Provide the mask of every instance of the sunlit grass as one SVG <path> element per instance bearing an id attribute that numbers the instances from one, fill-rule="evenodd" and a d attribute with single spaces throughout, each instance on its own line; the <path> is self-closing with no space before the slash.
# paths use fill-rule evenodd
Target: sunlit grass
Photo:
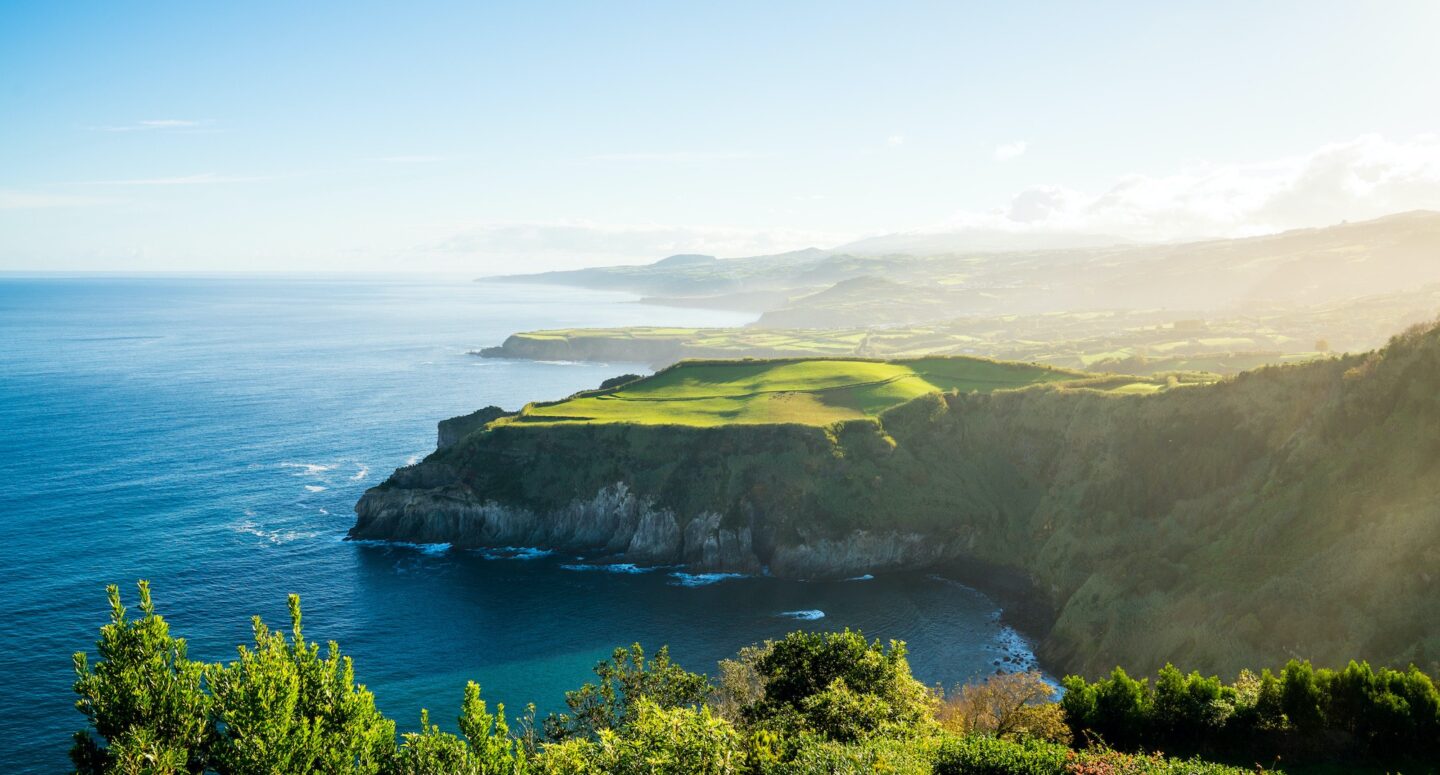
<path id="1" fill-rule="evenodd" d="M 820 425 L 878 415 L 885 410 L 925 394 L 945 391 L 978 392 L 1023 388 L 1032 385 L 1093 378 L 1091 374 L 1030 364 L 999 362 L 973 358 L 939 357 L 896 361 L 837 359 L 710 361 L 685 362 L 614 390 L 587 392 L 560 402 L 529 405 L 515 421 L 529 424 L 590 423 L 677 424 L 695 426 L 785 423 Z M 1128 380 L 1126 392 L 1142 392 L 1131 384 Z"/>

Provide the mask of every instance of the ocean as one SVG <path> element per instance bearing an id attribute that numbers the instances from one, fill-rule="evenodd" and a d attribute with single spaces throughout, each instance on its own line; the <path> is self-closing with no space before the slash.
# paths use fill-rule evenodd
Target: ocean
<path id="1" fill-rule="evenodd" d="M 491 360 L 467 354 L 519 330 L 584 326 L 742 324 L 747 314 L 643 306 L 627 295 L 441 278 L 0 276 L 0 585 L 9 618 L 0 637 L 0 772 L 56 772 L 66 767 L 70 737 L 85 721 L 73 706 L 71 654 L 90 651 L 107 614 L 104 586 L 117 583 L 133 609 L 136 579 L 150 579 L 158 609 L 197 660 L 227 661 L 250 636 L 251 615 L 285 626 L 287 593 L 301 594 L 308 638 L 338 641 L 384 710 L 404 730 L 416 728 L 421 708 L 451 727 L 468 679 L 515 715 L 529 702 L 551 711 L 618 645 L 670 646 L 678 663 L 704 673 L 744 646 L 798 629 L 860 628 L 867 636 L 908 641 L 914 674 L 925 683 L 952 685 L 994 670 L 1004 658 L 1031 659 L 1025 639 L 1000 622 L 996 604 L 968 587 L 933 575 L 897 574 L 825 583 L 684 575 L 684 570 L 597 566 L 580 558 L 526 551 L 470 552 L 448 548 L 343 541 L 361 492 L 434 449 L 436 421 L 492 404 L 514 409 L 528 401 L 558 398 L 645 365 Z"/>

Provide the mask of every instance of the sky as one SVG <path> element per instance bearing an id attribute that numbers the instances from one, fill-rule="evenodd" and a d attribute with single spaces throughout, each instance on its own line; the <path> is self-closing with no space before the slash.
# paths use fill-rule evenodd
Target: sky
<path id="1" fill-rule="evenodd" d="M 0 2 L 0 271 L 446 271 L 476 275 L 654 260 L 676 252 L 757 255 L 890 233 L 976 230 L 1107 235 L 1142 241 L 1241 236 L 1440 206 L 1440 4 L 1431 0 L 1372 2 L 976 2 L 488 3 L 466 2 L 152 3 Z"/>

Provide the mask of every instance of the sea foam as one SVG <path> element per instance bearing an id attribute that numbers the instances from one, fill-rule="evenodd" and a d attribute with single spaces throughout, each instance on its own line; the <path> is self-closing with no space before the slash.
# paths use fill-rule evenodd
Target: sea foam
<path id="1" fill-rule="evenodd" d="M 777 617 L 808 621 L 818 620 L 824 618 L 825 614 L 822 610 L 816 609 L 805 609 L 807 610 L 787 611 L 776 614 Z"/>
<path id="2" fill-rule="evenodd" d="M 713 573 L 691 574 L 680 572 L 673 572 L 668 575 L 674 580 L 668 583 L 673 586 L 698 587 L 712 584 L 729 579 L 744 578 L 746 574 L 736 573 Z"/>

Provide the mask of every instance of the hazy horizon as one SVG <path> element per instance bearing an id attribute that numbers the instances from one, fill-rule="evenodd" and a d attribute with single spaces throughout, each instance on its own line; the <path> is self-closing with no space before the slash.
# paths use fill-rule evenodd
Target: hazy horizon
<path id="1" fill-rule="evenodd" d="M 857 4 L 742 5 L 699 9 L 562 5 L 545 9 L 439 3 L 403 9 L 350 5 L 134 8 L 13 3 L 0 14 L 0 271 L 430 273 L 478 276 L 597 265 L 649 263 L 670 254 L 761 255 L 898 233 L 954 233 L 1063 241 L 1071 234 L 1154 242 L 1248 236 L 1440 206 L 1440 105 L 1415 92 L 1418 74 L 1440 70 L 1440 52 L 1429 43 L 1440 5 L 1406 1 L 1375 10 L 1348 3 L 1214 4 L 1192 10 L 1121 2 L 1094 9 L 906 4 L 883 11 Z"/>

